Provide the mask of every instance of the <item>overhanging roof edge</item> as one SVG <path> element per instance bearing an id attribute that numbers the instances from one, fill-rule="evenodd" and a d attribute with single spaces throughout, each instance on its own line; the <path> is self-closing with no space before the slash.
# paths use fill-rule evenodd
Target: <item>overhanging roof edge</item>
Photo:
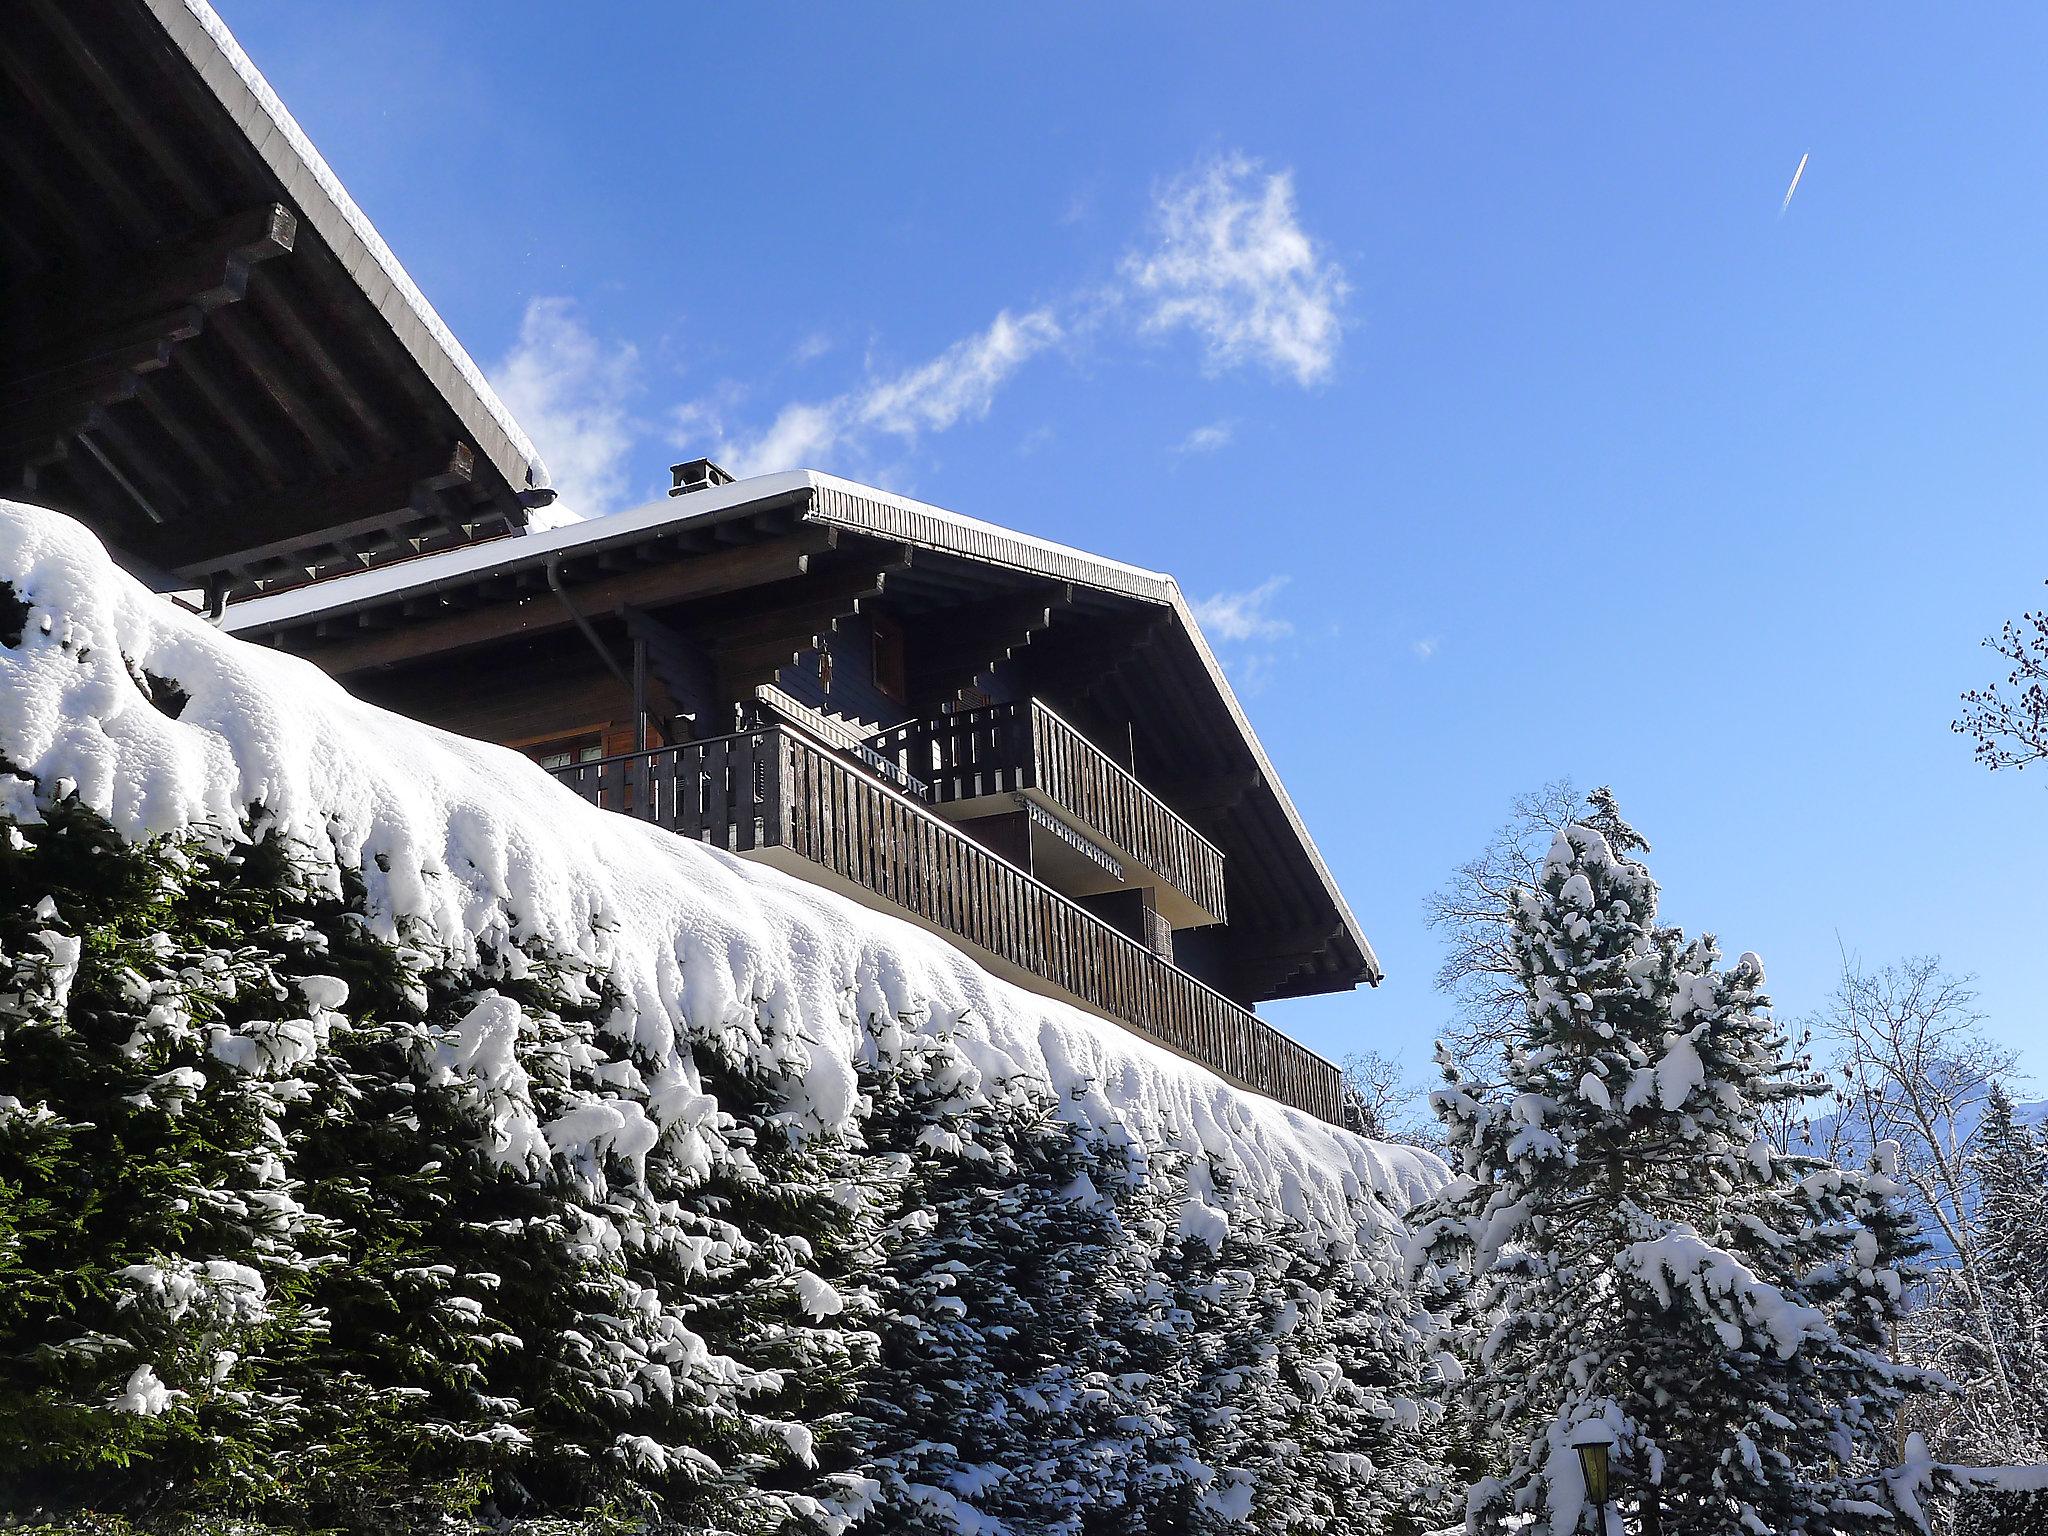
<path id="1" fill-rule="evenodd" d="M 1303 848 L 1351 939 L 1357 944 L 1374 986 L 1385 977 L 1374 951 L 1260 741 L 1176 582 L 1168 578 L 1175 610 L 1219 696 L 1223 700 L 1255 762 L 1262 779 L 1269 786 L 1284 817 Z"/>
<path id="2" fill-rule="evenodd" d="M 1189 638 L 1209 680 L 1228 713 L 1350 938 L 1357 946 L 1373 983 L 1383 980 L 1384 971 L 1228 681 L 1176 581 L 1171 576 L 1100 557 L 817 472 L 802 471 L 818 494 L 806 518 L 989 562 L 1120 593 L 1169 606 Z"/>
<path id="3" fill-rule="evenodd" d="M 550 489 L 548 474 L 535 448 L 477 366 L 405 270 L 207 0 L 144 0 L 144 4 L 279 180 L 312 227 L 361 286 L 372 307 L 387 317 L 397 338 L 513 491 Z"/>

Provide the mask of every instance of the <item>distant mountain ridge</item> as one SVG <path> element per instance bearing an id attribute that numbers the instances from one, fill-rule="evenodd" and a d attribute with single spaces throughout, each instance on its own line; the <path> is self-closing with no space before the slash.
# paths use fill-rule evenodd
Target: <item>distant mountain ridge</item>
<path id="1" fill-rule="evenodd" d="M 1837 1111 L 1812 1119 L 1804 1137 L 1793 1142 L 1791 1150 L 1819 1155 L 1832 1143 L 1837 1126 L 1843 1121 L 1843 1112 Z M 2032 1100 L 2014 1104 L 2015 1118 L 2022 1124 L 2039 1130 L 2048 1124 L 2048 1100 Z M 1851 1111 L 1847 1117 L 1852 1123 L 1844 1129 L 1843 1142 L 1854 1156 L 1846 1160 L 1869 1156 L 1870 1145 L 1860 1126 L 1853 1124 L 1856 1118 Z M 1922 1236 L 1930 1245 L 1930 1257 L 1938 1261 L 1952 1255 L 1953 1249 L 1939 1230 L 1924 1222 Z M 1969 1106 L 1967 1132 L 1973 1134 L 1980 1123 L 1986 1106 L 1980 1102 Z"/>

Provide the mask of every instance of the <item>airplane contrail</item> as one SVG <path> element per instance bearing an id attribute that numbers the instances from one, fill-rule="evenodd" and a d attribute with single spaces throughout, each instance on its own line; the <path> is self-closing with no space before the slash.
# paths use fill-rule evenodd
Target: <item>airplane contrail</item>
<path id="1" fill-rule="evenodd" d="M 1810 156 L 1809 152 L 1803 154 L 1782 202 L 1780 212 L 1782 216 L 1788 209 L 1802 177 Z"/>

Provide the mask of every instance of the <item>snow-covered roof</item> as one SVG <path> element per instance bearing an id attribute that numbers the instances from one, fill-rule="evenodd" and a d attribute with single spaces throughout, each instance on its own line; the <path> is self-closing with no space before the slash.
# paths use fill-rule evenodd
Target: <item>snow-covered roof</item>
<path id="1" fill-rule="evenodd" d="M 478 447 L 498 465 L 515 488 L 547 489 L 551 483 L 538 453 L 477 366 L 411 278 L 207 0 L 145 0 L 149 10 L 281 182 L 304 218 L 340 259 L 413 358 L 447 400 Z"/>
<path id="2" fill-rule="evenodd" d="M 230 608 L 225 626 L 253 638 L 323 620 L 337 619 L 398 598 L 416 599 L 491 574 L 621 547 L 756 516 L 765 508 L 787 506 L 800 523 L 863 534 L 1168 609 L 1191 647 L 1212 696 L 1218 701 L 1359 955 L 1368 979 L 1376 983 L 1383 974 L 1377 958 L 1266 752 L 1178 585 L 1171 576 L 1090 553 L 819 471 L 799 470 L 753 477 L 655 502 L 631 511 L 489 544 L 455 549 L 248 601 Z"/>

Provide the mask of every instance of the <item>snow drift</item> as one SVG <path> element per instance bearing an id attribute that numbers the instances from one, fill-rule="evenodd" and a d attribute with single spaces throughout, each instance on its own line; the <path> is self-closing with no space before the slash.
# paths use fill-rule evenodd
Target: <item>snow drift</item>
<path id="1" fill-rule="evenodd" d="M 0 580 L 14 593 L 22 639 L 0 649 L 0 756 L 20 772 L 0 778 L 0 814 L 31 824 L 40 815 L 28 774 L 46 798 L 71 792 L 131 841 L 200 829 L 228 839 L 256 813 L 266 833 L 305 847 L 338 881 L 345 870 L 363 880 L 370 919 L 384 937 L 431 941 L 458 968 L 497 948 L 537 945 L 606 973 L 619 997 L 607 1031 L 679 1071 L 678 1081 L 631 1085 L 657 1133 L 697 1092 L 686 1053 L 676 1050 L 687 1020 L 703 1031 L 766 1020 L 803 1044 L 801 1116 L 822 1131 L 851 1125 L 865 1021 L 892 1019 L 913 1034 L 951 1039 L 987 1078 L 1040 1077 L 1064 1097 L 1089 1082 L 1136 1140 L 1229 1160 L 1245 1195 L 1314 1231 L 1352 1230 L 1361 1198 L 1396 1214 L 1441 1184 L 1445 1170 L 1427 1153 L 1368 1142 L 1224 1081 L 1128 1031 L 995 978 L 935 936 L 768 869 L 584 803 L 519 754 L 420 725 L 358 701 L 308 663 L 235 640 L 133 582 L 78 523 L 40 508 L 0 500 Z M 556 1150 L 571 1156 L 600 1125 L 550 1127 Z"/>

